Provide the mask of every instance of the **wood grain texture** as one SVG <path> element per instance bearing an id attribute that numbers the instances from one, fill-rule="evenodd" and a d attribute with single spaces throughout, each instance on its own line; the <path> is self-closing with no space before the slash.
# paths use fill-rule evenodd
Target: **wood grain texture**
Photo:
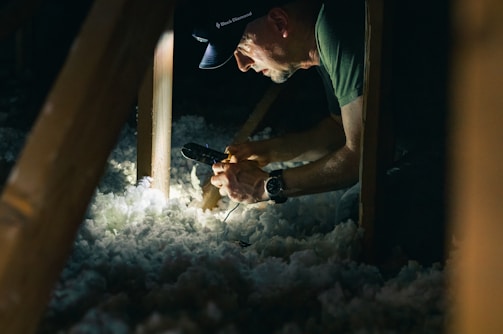
<path id="1" fill-rule="evenodd" d="M 83 218 L 86 208 L 103 172 L 107 159 L 132 108 L 139 85 L 152 56 L 157 41 L 173 8 L 173 1 L 154 0 L 147 3 L 137 0 L 98 0 L 94 4 L 45 103 L 20 155 L 8 179 L 0 200 L 0 327 L 3 333 L 14 334 L 34 332 L 40 317 L 46 306 L 52 289 L 70 253 L 76 232 Z"/>

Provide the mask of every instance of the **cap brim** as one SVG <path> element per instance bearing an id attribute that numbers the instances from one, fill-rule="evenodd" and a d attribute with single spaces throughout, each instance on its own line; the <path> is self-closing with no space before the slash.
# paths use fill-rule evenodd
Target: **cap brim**
<path id="1" fill-rule="evenodd" d="M 213 69 L 221 67 L 231 59 L 241 39 L 248 21 L 244 20 L 243 21 L 235 24 L 229 32 L 227 32 L 223 38 L 210 40 L 200 63 L 199 68 L 204 69 Z"/>
<path id="2" fill-rule="evenodd" d="M 208 45 L 203 56 L 199 66 L 200 69 L 213 69 L 221 67 L 231 59 L 234 51 L 238 43 L 238 42 L 233 46 L 229 45 L 225 46 L 220 46 L 210 43 Z"/>

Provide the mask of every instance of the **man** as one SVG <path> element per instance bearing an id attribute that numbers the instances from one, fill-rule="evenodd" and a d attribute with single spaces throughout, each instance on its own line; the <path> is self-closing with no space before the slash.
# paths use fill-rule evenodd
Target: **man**
<path id="1" fill-rule="evenodd" d="M 353 186 L 358 183 L 360 154 L 360 139 L 362 126 L 363 62 L 365 13 L 363 0 L 316 1 L 304 0 L 278 2 L 264 0 L 247 2 L 239 1 L 230 2 L 218 1 L 212 3 L 194 31 L 194 37 L 208 45 L 199 67 L 205 69 L 217 68 L 227 62 L 233 55 L 240 70 L 245 72 L 251 69 L 268 77 L 276 83 L 283 83 L 298 70 L 317 67 L 324 80 L 329 100 L 334 101 L 330 114 L 315 127 L 303 133 L 290 134 L 277 138 L 228 146 L 228 152 L 232 155 L 231 162 L 214 163 L 211 183 L 220 189 L 220 193 L 237 202 L 252 203 L 269 200 L 281 203 L 290 197 L 343 189 Z M 262 168 L 273 161 L 310 161 L 299 167 L 265 172 Z M 357 210 L 352 210 L 353 219 Z M 356 197 L 352 204 L 357 205 Z"/>

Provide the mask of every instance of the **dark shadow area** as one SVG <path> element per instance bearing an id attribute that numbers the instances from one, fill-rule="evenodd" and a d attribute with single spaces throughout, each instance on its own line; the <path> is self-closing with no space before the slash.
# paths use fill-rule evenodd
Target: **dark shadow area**
<path id="1" fill-rule="evenodd" d="M 393 113 L 397 161 L 388 172 L 385 188 L 386 198 L 382 202 L 380 220 L 376 222 L 376 232 L 382 246 L 380 257 L 385 259 L 406 257 L 427 264 L 444 260 L 446 256 L 446 243 L 451 243 L 446 238 L 446 200 L 445 196 L 446 164 L 446 122 L 448 115 L 448 89 L 450 38 L 450 24 L 449 1 L 431 1 L 419 3 L 409 1 L 394 1 L 389 9 L 392 14 L 390 51 L 389 69 L 384 69 L 390 73 L 390 95 L 389 107 Z"/>

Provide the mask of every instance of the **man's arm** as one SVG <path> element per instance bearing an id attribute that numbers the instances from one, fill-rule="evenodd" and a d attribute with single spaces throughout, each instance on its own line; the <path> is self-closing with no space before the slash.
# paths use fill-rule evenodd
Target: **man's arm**
<path id="1" fill-rule="evenodd" d="M 286 134 L 286 135 L 265 140 L 248 142 L 240 144 L 230 145 L 227 149 L 232 157 L 232 162 L 251 160 L 257 161 L 259 165 L 264 166 L 272 162 L 295 161 L 314 161 L 343 146 L 346 140 L 341 117 L 332 116 L 328 116 L 315 126 L 302 132 Z"/>
<path id="2" fill-rule="evenodd" d="M 343 146 L 334 150 L 317 160 L 302 166 L 285 170 L 283 176 L 287 188 L 284 194 L 290 197 L 335 190 L 349 186 L 358 181 L 359 173 L 360 149 L 360 139 L 362 127 L 362 116 L 363 100 L 361 96 L 341 108 L 342 116 L 342 124 L 346 139 Z M 248 203 L 252 203 L 268 199 L 264 191 L 263 182 L 269 175 L 259 168 L 259 164 L 254 161 L 244 161 L 239 163 L 219 163 L 212 165 L 215 174 L 212 178 L 212 184 L 220 188 L 221 195 L 228 195 L 232 200 Z M 316 141 L 322 139 L 319 133 L 313 132 L 311 137 L 296 138 L 302 142 L 292 143 L 295 147 L 290 147 L 290 153 L 296 152 L 293 156 L 298 155 L 299 147 L 309 147 Z M 323 132 L 321 133 L 327 141 L 335 134 Z"/>
<path id="3" fill-rule="evenodd" d="M 363 97 L 361 96 L 348 104 L 344 105 L 341 109 L 343 126 L 346 137 L 346 141 L 343 147 L 332 152 L 326 155 L 320 159 L 306 165 L 285 170 L 283 176 L 287 189 L 285 193 L 288 196 L 296 196 L 340 189 L 351 185 L 357 182 L 359 177 L 360 147 L 362 125 Z"/>

